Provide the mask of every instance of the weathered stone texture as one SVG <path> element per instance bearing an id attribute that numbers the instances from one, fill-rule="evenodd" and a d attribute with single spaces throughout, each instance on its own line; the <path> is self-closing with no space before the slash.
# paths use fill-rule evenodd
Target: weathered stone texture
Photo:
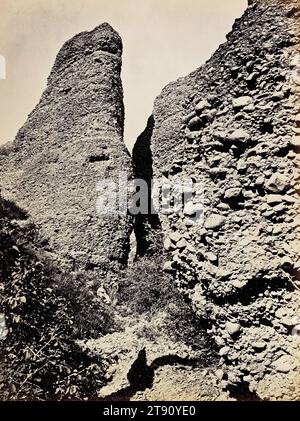
<path id="1" fill-rule="evenodd" d="M 202 182 L 204 187 L 204 219 L 202 225 L 191 222 L 187 214 L 159 215 L 165 248 L 169 253 L 169 260 L 164 265 L 165 270 L 173 273 L 174 281 L 208 327 L 208 332 L 216 345 L 222 372 L 218 380 L 220 387 L 225 389 L 234 385 L 242 388 L 246 385 L 262 399 L 299 399 L 299 342 L 290 332 L 296 323 L 299 306 L 299 235 L 298 224 L 299 198 L 294 174 L 299 165 L 299 159 L 294 152 L 298 105 L 292 71 L 298 40 L 295 27 L 299 21 L 298 2 L 256 1 L 248 7 L 242 18 L 236 20 L 232 32 L 209 61 L 191 74 L 168 85 L 156 99 L 153 113 L 154 123 L 153 134 L 150 140 L 154 177 L 166 177 L 174 183 L 178 180 L 189 178 Z M 281 362 L 284 355 L 289 355 L 289 362 Z"/>
<path id="2" fill-rule="evenodd" d="M 18 206 L 26 209 L 43 234 L 50 242 L 51 249 L 72 268 L 87 268 L 102 267 L 103 271 L 111 261 L 117 264 L 126 260 L 128 251 L 127 242 L 131 224 L 127 216 L 116 218 L 108 216 L 97 215 L 95 206 L 97 198 L 96 183 L 103 178 L 117 179 L 119 171 L 127 171 L 131 177 L 131 162 L 123 141 L 124 112 L 123 107 L 123 93 L 120 75 L 121 67 L 122 43 L 118 34 L 107 24 L 103 24 L 89 32 L 85 32 L 75 36 L 64 45 L 58 55 L 48 81 L 47 87 L 39 103 L 17 135 L 9 156 L 0 156 L 0 169 L 1 189 L 4 197 L 13 199 Z"/>

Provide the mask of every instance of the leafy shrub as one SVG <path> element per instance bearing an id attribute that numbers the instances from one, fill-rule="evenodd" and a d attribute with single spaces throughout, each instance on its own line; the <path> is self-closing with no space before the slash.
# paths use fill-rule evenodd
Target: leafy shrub
<path id="1" fill-rule="evenodd" d="M 194 312 L 189 301 L 178 291 L 171 275 L 167 274 L 162 270 L 163 262 L 156 256 L 155 260 L 150 258 L 144 257 L 140 258 L 130 267 L 124 272 L 120 282 L 118 296 L 118 301 L 122 306 L 124 313 L 130 314 L 154 316 L 158 311 L 162 311 L 167 314 L 166 323 L 166 328 L 170 337 L 196 347 L 203 347 L 205 332 L 201 327 L 201 322 Z"/>
<path id="2" fill-rule="evenodd" d="M 74 341 L 90 331 L 94 334 L 95 327 L 90 319 L 83 328 L 83 319 L 88 316 L 90 311 L 97 310 L 95 302 L 85 298 L 81 279 L 81 286 L 73 285 L 72 291 L 64 294 L 57 285 L 57 281 L 49 271 L 46 264 L 37 257 L 35 252 L 39 247 L 36 232 L 32 225 L 26 224 L 25 215 L 20 211 L 17 215 L 23 219 L 22 223 L 12 220 L 11 215 L 15 218 L 17 209 L 13 204 L 0 198 L 0 312 L 4 313 L 8 330 L 7 338 L 0 345 L 1 374 L 0 393 L 1 399 L 81 399 L 95 396 L 99 388 L 104 384 L 103 367 L 102 362 L 83 353 Z M 110 318 L 102 308 L 101 316 L 97 317 L 97 323 L 109 323 Z M 69 277 L 65 286 L 71 286 Z"/>
<path id="3" fill-rule="evenodd" d="M 55 276 L 57 286 L 57 290 L 65 299 L 68 303 L 76 317 L 76 323 L 74 323 L 73 331 L 77 338 L 95 338 L 112 332 L 116 327 L 113 311 L 109 305 L 105 303 L 97 297 L 97 288 L 100 284 L 99 275 L 95 272 L 91 271 L 87 272 L 78 272 L 67 274 L 62 273 Z"/>
<path id="4" fill-rule="evenodd" d="M 159 262 L 155 262 L 151 259 L 143 258 L 139 258 L 135 263 L 124 272 L 119 284 L 118 301 L 119 303 L 126 303 L 127 310 L 141 314 L 148 312 L 154 312 L 160 309 L 163 309 L 173 297 L 174 292 L 174 288 L 172 288 L 172 279 L 162 271 Z"/>

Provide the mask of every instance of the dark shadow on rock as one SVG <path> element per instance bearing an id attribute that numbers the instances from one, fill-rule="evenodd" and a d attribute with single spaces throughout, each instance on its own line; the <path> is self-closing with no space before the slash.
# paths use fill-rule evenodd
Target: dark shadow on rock
<path id="1" fill-rule="evenodd" d="M 152 193 L 151 184 L 153 177 L 153 161 L 151 147 L 151 141 L 155 122 L 153 116 L 151 115 L 148 120 L 146 128 L 138 138 L 134 146 L 132 154 L 135 178 L 137 178 L 145 180 L 148 186 L 148 215 L 137 214 L 135 218 L 135 225 L 134 230 L 137 242 L 137 256 L 152 255 L 160 251 L 162 246 L 161 226 L 159 218 L 157 214 L 152 214 Z"/>
<path id="2" fill-rule="evenodd" d="M 194 367 L 202 363 L 197 359 L 184 358 L 176 355 L 168 355 L 156 358 L 149 367 L 147 363 L 146 350 L 142 349 L 139 353 L 137 358 L 132 365 L 127 376 L 130 386 L 112 394 L 103 399 L 105 401 L 128 401 L 138 392 L 144 391 L 147 389 L 151 389 L 153 385 L 155 377 L 155 370 L 163 366 L 170 365 L 168 366 L 177 365 L 190 366 Z"/>
<path id="3" fill-rule="evenodd" d="M 20 208 L 13 202 L 9 200 L 5 199 L 1 196 L 1 191 L 0 193 L 0 217 L 6 217 L 10 219 L 15 219 L 24 220 L 28 218 L 28 213 Z"/>
<path id="4" fill-rule="evenodd" d="M 237 385 L 232 385 L 228 387 L 228 389 L 230 396 L 238 401 L 260 401 L 263 399 L 260 399 L 258 395 L 254 392 L 250 391 L 249 387 L 249 383 L 244 382 Z"/>

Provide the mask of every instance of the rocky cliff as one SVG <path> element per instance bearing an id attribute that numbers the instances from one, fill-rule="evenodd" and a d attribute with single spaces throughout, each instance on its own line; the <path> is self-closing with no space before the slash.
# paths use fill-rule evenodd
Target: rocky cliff
<path id="1" fill-rule="evenodd" d="M 17 205 L 26 210 L 49 241 L 51 250 L 58 256 L 51 256 L 60 260 L 71 270 L 99 268 L 105 275 L 110 265 L 116 269 L 120 263 L 126 262 L 128 251 L 128 236 L 132 226 L 126 215 L 117 218 L 109 216 L 98 215 L 96 211 L 97 192 L 96 183 L 106 178 L 118 181 L 118 173 L 127 169 L 129 177 L 131 173 L 131 162 L 123 141 L 124 112 L 122 83 L 120 77 L 121 66 L 122 44 L 120 37 L 108 24 L 103 24 L 89 32 L 82 33 L 69 40 L 60 50 L 48 80 L 47 87 L 39 103 L 19 132 L 8 156 L 0 156 L 0 168 L 1 190 L 4 197 L 13 199 Z"/>
<path id="2" fill-rule="evenodd" d="M 95 205 L 100 197 L 101 180 L 108 179 L 119 183 L 119 171 L 126 171 L 131 178 L 132 164 L 123 141 L 124 110 L 123 105 L 123 92 L 120 76 L 122 57 L 122 43 L 118 34 L 106 23 L 89 32 L 81 33 L 67 42 L 59 52 L 41 100 L 17 135 L 15 142 L 0 151 L 0 244 L 0 313 L 5 335 L 0 337 L 1 369 L 0 399 L 52 399 L 81 398 L 95 396 L 100 384 L 104 385 L 102 360 L 95 363 L 76 346 L 76 340 L 100 336 L 110 331 L 114 325 L 109 308 L 110 296 L 115 287 L 115 278 L 121 267 L 126 266 L 129 249 L 129 235 L 132 229 L 132 219 L 125 214 L 115 215 L 98 213 Z M 83 378 L 76 375 L 85 371 Z"/>
<path id="3" fill-rule="evenodd" d="M 160 253 L 167 253 L 164 269 L 172 274 L 174 283 L 189 302 L 214 342 L 218 360 L 215 372 L 220 389 L 231 390 L 232 396 L 244 398 L 247 390 L 262 399 L 299 399 L 299 343 L 291 333 L 294 326 L 298 323 L 299 293 L 298 273 L 299 269 L 299 188 L 296 171 L 300 161 L 294 149 L 299 143 L 299 108 L 297 93 L 299 78 L 295 72 L 298 37 L 296 31 L 300 11 L 298 1 L 252 1 L 242 18 L 237 19 L 226 41 L 206 64 L 189 75 L 168 85 L 155 102 L 152 123 L 152 131 L 137 142 L 133 155 L 138 168 L 143 151 L 151 149 L 152 174 L 176 185 L 180 180 L 191 179 L 201 183 L 204 189 L 203 204 L 203 223 L 194 223 L 187 207 L 179 215 L 175 210 L 167 215 L 161 212 L 159 218 L 164 239 L 164 250 L 157 243 Z M 147 180 L 149 169 L 143 176 Z"/>
<path id="4" fill-rule="evenodd" d="M 55 365 L 72 351 L 65 347 L 66 332 L 85 362 L 83 369 L 89 372 L 82 387 L 68 380 L 65 390 L 59 390 L 58 397 L 162 400 L 299 399 L 299 288 L 299 85 L 299 1 L 253 0 L 243 16 L 235 22 L 231 33 L 209 61 L 189 75 L 169 84 L 157 98 L 146 128 L 136 142 L 131 163 L 122 141 L 124 116 L 120 75 L 122 46 L 120 38 L 107 23 L 90 32 L 80 34 L 66 43 L 58 55 L 40 102 L 18 134 L 14 144 L 0 156 L 1 189 L 5 211 L 1 217 L 0 233 L 9 246 L 10 266 L 5 269 L 7 248 L 0 249 L 0 269 L 6 279 L 0 291 L 1 322 L 6 320 L 4 345 L 19 343 L 20 362 L 35 365 L 34 356 L 22 352 L 37 339 L 31 334 L 24 343 L 17 324 L 26 322 L 26 304 L 36 292 L 31 284 L 48 286 L 37 291 L 38 302 L 57 302 L 57 311 L 50 320 L 53 329 L 59 316 L 68 328 L 59 340 L 61 354 L 55 356 Z M 167 212 L 133 217 L 102 215 L 96 212 L 97 182 L 106 178 L 117 181 L 119 172 L 126 169 L 131 178 L 132 169 L 149 184 L 154 177 L 177 187 L 182 180 L 192 180 L 195 186 L 203 186 L 201 200 Z M 136 239 L 136 255 L 128 260 L 129 238 L 133 228 Z M 43 240 L 31 241 L 28 226 L 33 221 Z M 44 341 L 48 344 L 47 321 L 39 314 Z M 43 385 L 43 391 L 53 389 L 60 380 L 59 372 L 57 378 Z M 63 368 L 72 377 L 78 366 L 72 362 Z M 32 274 L 25 267 L 33 264 L 42 269 Z M 16 309 L 8 316 L 15 294 L 18 299 Z M 26 250 L 27 237 L 35 252 Z M 46 345 L 48 354 L 52 357 L 53 347 Z M 187 192 L 193 198 L 193 187 Z M 16 206 L 6 199 L 14 199 Z M 192 218 L 199 211 L 199 219 Z"/>

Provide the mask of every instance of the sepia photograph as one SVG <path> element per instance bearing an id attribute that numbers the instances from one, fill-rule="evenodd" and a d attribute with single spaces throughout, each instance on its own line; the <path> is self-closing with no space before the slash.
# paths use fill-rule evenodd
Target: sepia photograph
<path id="1" fill-rule="evenodd" d="M 300 402 L 300 0 L 0 0 L 0 400 L 4 404 L 22 402 L 97 402 L 103 416 L 138 418 L 142 415 L 198 417 L 202 402 L 227 402 L 234 408 L 240 402 Z"/>

